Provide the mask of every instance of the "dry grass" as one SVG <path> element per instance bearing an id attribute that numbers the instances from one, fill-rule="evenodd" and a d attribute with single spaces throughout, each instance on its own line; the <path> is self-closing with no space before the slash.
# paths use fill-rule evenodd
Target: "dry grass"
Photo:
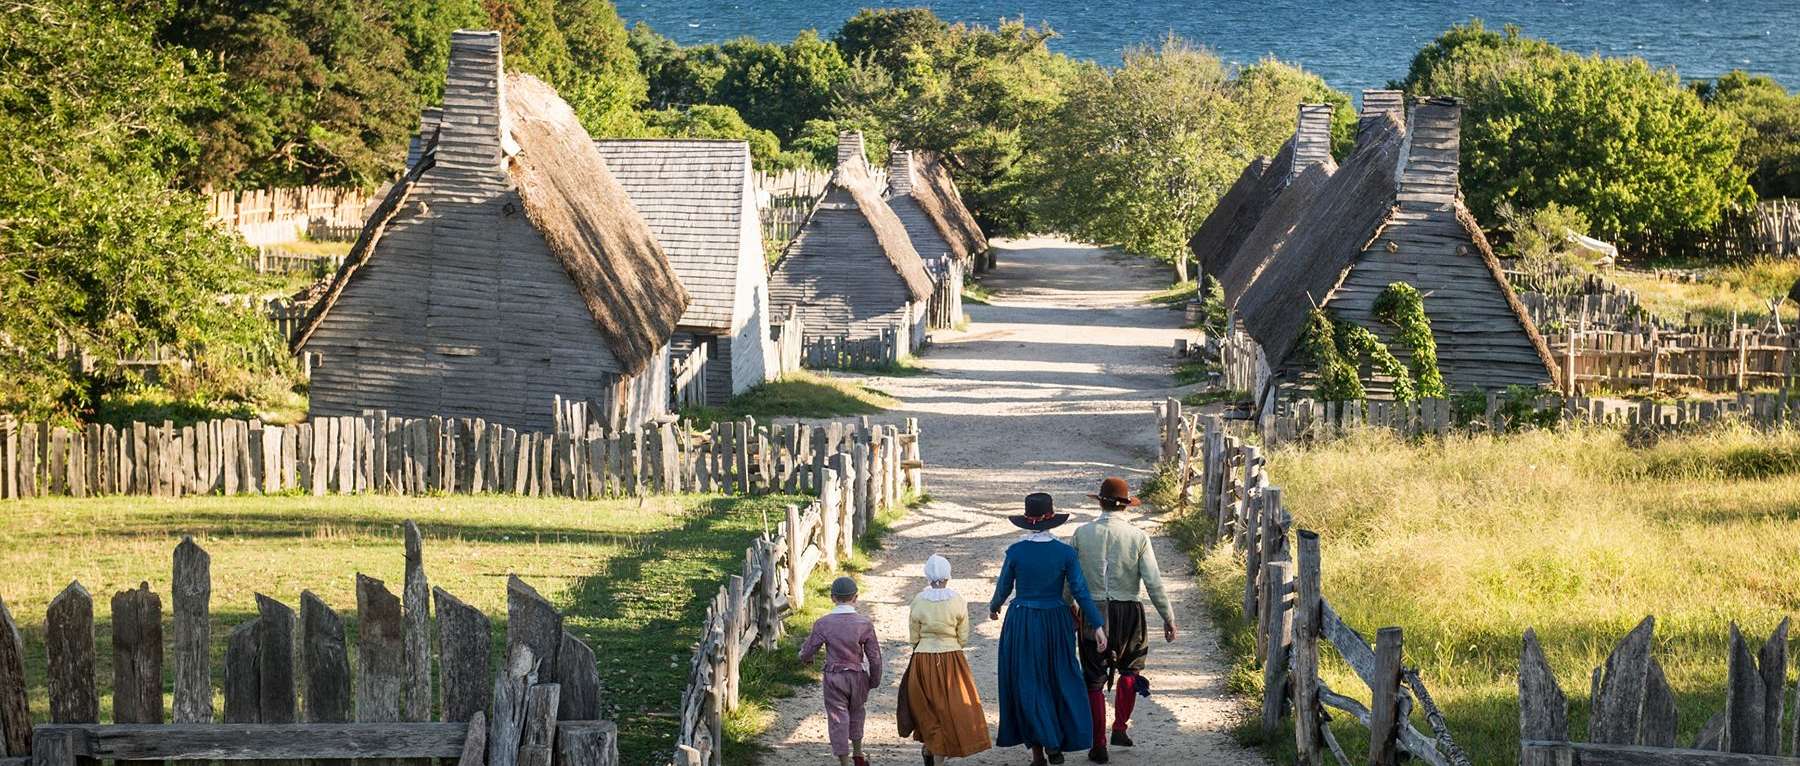
<path id="1" fill-rule="evenodd" d="M 825 376 L 808 370 L 785 374 L 780 379 L 755 386 L 721 406 L 685 410 L 683 415 L 697 427 L 704 428 L 715 422 L 752 417 L 763 423 L 780 417 L 816 419 L 875 414 L 897 406 L 898 402 L 885 394 L 848 379 Z"/>
<path id="2" fill-rule="evenodd" d="M 1522 632 L 1535 627 L 1569 701 L 1571 728 L 1578 737 L 1585 731 L 1590 673 L 1631 626 L 1648 614 L 1658 617 L 1656 652 L 1678 697 L 1680 741 L 1690 743 L 1707 716 L 1723 708 L 1728 623 L 1735 619 L 1749 634 L 1765 636 L 1800 604 L 1792 573 L 1800 561 L 1800 433 L 1729 428 L 1636 446 L 1614 431 L 1543 432 L 1411 444 L 1371 431 L 1311 450 L 1275 450 L 1268 466 L 1299 526 L 1322 533 L 1324 593 L 1346 620 L 1370 637 L 1381 625 L 1405 628 L 1407 662 L 1416 666 L 1447 715 L 1454 736 L 1478 763 L 1510 763 L 1517 759 L 1516 667 Z M 1200 560 L 1218 612 L 1226 615 L 1241 596 L 1242 569 L 1226 551 L 1215 551 Z M 1335 690 L 1367 692 L 1335 657 L 1322 675 Z M 1243 691 L 1254 691 L 1261 677 L 1240 660 L 1234 682 Z M 1247 649 L 1239 622 L 1226 644 Z M 1339 722 L 1340 738 L 1355 731 Z M 1291 736 L 1276 749 L 1292 751 Z"/>
<path id="3" fill-rule="evenodd" d="M 1684 321 L 1690 313 L 1699 319 L 1714 322 L 1729 322 L 1734 313 L 1744 322 L 1758 322 L 1768 317 L 1768 300 L 1785 294 L 1800 276 L 1800 261 L 1763 260 L 1747 264 L 1727 266 L 1705 270 L 1698 281 L 1690 283 L 1660 279 L 1651 273 L 1621 269 L 1607 274 L 1608 279 L 1635 292 L 1644 306 L 1651 314 L 1670 321 Z M 1791 322 L 1800 316 L 1800 310 L 1791 303 L 1782 306 L 1782 321 Z"/>

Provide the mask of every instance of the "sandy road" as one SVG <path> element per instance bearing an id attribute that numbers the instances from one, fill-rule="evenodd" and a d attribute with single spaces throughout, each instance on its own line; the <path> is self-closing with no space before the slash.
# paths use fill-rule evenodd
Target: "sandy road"
<path id="1" fill-rule="evenodd" d="M 863 583 L 863 610 L 875 620 L 887 660 L 881 685 L 871 696 L 866 751 L 875 765 L 919 763 L 917 744 L 897 738 L 893 721 L 898 680 L 907 660 L 906 621 L 911 598 L 923 584 L 919 571 L 926 556 L 937 552 L 952 560 L 956 587 L 970 602 L 977 630 L 969 654 L 992 726 L 997 726 L 995 687 L 999 622 L 989 622 L 983 613 L 1006 548 L 1019 532 L 1004 520 L 1030 491 L 1048 491 L 1077 517 L 1056 532 L 1064 538 L 1097 511 L 1086 496 L 1105 474 L 1125 475 L 1137 486 L 1155 456 L 1156 438 L 1149 412 L 1171 387 L 1169 349 L 1179 333 L 1180 314 L 1142 303 L 1143 296 L 1167 284 L 1160 269 L 1092 247 L 1048 239 L 999 241 L 1001 267 L 983 283 L 995 293 L 994 306 L 968 306 L 974 322 L 967 333 L 940 333 L 922 362 L 933 374 L 868 381 L 904 403 L 894 416 L 919 418 L 924 436 L 925 484 L 934 501 L 901 521 Z M 1152 648 L 1146 675 L 1153 681 L 1154 697 L 1139 702 L 1132 722 L 1136 748 L 1113 748 L 1113 764 L 1263 764 L 1260 754 L 1237 745 L 1228 730 L 1243 708 L 1225 691 L 1218 646 L 1194 586 L 1191 565 L 1169 540 L 1158 537 L 1157 550 L 1183 635 L 1174 645 L 1160 642 L 1161 622 L 1150 609 Z M 765 742 L 777 750 L 766 764 L 832 764 L 817 687 L 782 702 Z M 996 749 L 956 763 L 1021 765 L 1030 759 L 1022 748 Z M 1070 753 L 1069 763 L 1086 763 L 1085 753 Z M 1138 520 L 1154 533 L 1158 522 L 1152 517 Z"/>

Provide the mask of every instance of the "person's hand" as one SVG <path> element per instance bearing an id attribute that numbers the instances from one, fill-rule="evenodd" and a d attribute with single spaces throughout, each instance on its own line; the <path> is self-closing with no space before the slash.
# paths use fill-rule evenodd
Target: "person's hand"
<path id="1" fill-rule="evenodd" d="M 1107 651 L 1107 638 L 1104 628 L 1096 628 L 1094 631 L 1095 642 L 1097 651 L 1103 653 Z"/>
<path id="2" fill-rule="evenodd" d="M 998 620 L 1000 617 L 1000 611 L 996 609 L 991 609 L 989 613 L 989 620 Z"/>
<path id="3" fill-rule="evenodd" d="M 1171 643 L 1175 641 L 1178 635 L 1178 629 L 1176 625 L 1172 622 L 1165 622 L 1163 632 L 1166 642 Z"/>

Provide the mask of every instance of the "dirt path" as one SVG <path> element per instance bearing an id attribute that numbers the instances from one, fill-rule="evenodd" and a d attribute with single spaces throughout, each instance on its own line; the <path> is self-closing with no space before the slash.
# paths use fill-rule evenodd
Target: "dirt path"
<path id="1" fill-rule="evenodd" d="M 968 306 L 974 322 L 967 333 L 940 333 L 923 361 L 933 374 L 868 382 L 904 402 L 897 416 L 918 416 L 924 436 L 925 484 L 934 501 L 902 520 L 863 583 L 863 609 L 875 619 L 886 661 L 882 685 L 871 697 L 866 749 L 875 766 L 918 763 L 917 745 L 897 738 L 893 722 L 898 680 L 908 658 L 906 621 L 911 598 L 923 584 L 919 571 L 926 556 L 939 552 L 952 560 L 956 587 L 970 602 L 977 629 L 969 655 L 992 727 L 997 726 L 995 686 L 999 622 L 986 621 L 985 607 L 1006 548 L 1019 534 L 1005 519 L 1031 490 L 1054 493 L 1059 508 L 1077 513 L 1057 534 L 1064 537 L 1097 512 L 1085 495 L 1107 474 L 1125 475 L 1137 486 L 1155 456 L 1156 436 L 1148 413 L 1172 386 L 1169 350 L 1179 332 L 1180 314 L 1140 302 L 1146 294 L 1167 284 L 1160 271 L 1139 261 L 1059 240 L 998 241 L 1000 268 L 983 283 L 995 293 L 994 306 Z M 1113 748 L 1113 764 L 1263 764 L 1260 754 L 1237 745 L 1227 731 L 1243 708 L 1225 691 L 1219 649 L 1193 583 L 1191 564 L 1167 538 L 1157 538 L 1157 550 L 1183 635 L 1173 645 L 1160 642 L 1161 622 L 1149 609 L 1153 644 L 1146 674 L 1154 682 L 1154 697 L 1140 702 L 1132 719 L 1136 748 Z M 817 687 L 783 702 L 765 741 L 778 751 L 764 762 L 786 766 L 831 762 Z M 975 764 L 1023 764 L 1029 760 L 1022 748 L 1008 748 L 957 762 Z M 1071 753 L 1069 763 L 1085 763 L 1085 753 Z M 1156 520 L 1139 520 L 1155 532 Z"/>

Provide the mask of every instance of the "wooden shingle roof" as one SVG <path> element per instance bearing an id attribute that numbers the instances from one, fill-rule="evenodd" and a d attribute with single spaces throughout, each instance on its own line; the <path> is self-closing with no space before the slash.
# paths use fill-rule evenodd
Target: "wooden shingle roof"
<path id="1" fill-rule="evenodd" d="M 747 142 L 738 140 L 668 139 L 605 139 L 594 142 L 609 170 L 628 193 L 633 203 L 654 233 L 692 301 L 679 323 L 684 327 L 730 331 L 747 223 L 756 215 L 755 201 L 747 194 L 752 166 Z"/>

